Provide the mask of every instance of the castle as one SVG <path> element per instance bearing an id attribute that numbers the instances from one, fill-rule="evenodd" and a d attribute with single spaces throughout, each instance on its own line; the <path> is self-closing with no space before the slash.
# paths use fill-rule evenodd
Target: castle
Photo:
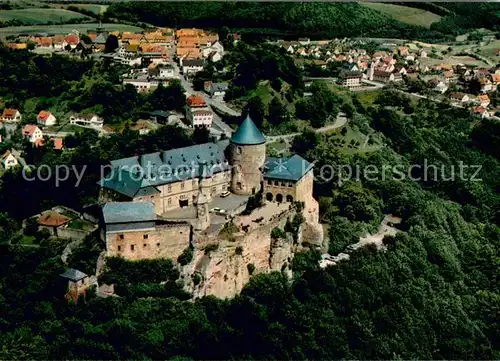
<path id="1" fill-rule="evenodd" d="M 228 191 L 239 196 L 251 196 L 260 193 L 267 203 L 290 204 L 303 201 L 307 221 L 318 223 L 318 204 L 312 197 L 313 179 L 313 165 L 298 155 L 285 158 L 266 157 L 266 139 L 248 115 L 230 139 L 110 161 L 112 170 L 108 176 L 100 180 L 100 203 L 107 203 L 103 209 L 104 219 L 103 236 L 106 240 L 107 255 L 136 259 L 165 257 L 176 259 L 190 243 L 188 223 L 196 233 L 208 229 L 212 223 L 209 209 L 210 203 Z M 164 214 L 195 205 L 196 217 L 190 222 L 168 222 Z M 151 206 L 139 205 L 146 202 Z M 118 202 L 127 202 L 121 206 Z"/>

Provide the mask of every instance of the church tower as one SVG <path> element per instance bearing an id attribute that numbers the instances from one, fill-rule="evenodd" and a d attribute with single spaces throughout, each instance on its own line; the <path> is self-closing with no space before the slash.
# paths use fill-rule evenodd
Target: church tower
<path id="1" fill-rule="evenodd" d="M 261 189 L 262 175 L 262 169 L 265 162 L 266 152 L 265 138 L 248 115 L 238 129 L 233 135 L 230 141 L 230 154 L 232 170 L 231 189 L 233 193 L 243 195 L 249 195 L 256 194 Z"/>

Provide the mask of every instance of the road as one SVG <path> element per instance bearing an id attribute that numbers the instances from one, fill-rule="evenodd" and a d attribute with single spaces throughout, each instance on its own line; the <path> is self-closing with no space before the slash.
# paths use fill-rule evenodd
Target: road
<path id="1" fill-rule="evenodd" d="M 191 83 L 187 80 L 181 72 L 179 67 L 176 62 L 172 62 L 175 70 L 174 69 L 175 73 L 179 78 L 182 86 L 185 90 L 187 96 L 192 95 L 198 95 L 203 97 L 209 106 L 219 109 L 218 110 L 233 116 L 240 116 L 240 113 L 228 107 L 223 102 L 213 99 L 209 98 L 204 92 L 194 90 Z M 218 114 L 214 112 L 213 121 L 212 121 L 214 126 L 228 137 L 230 137 L 233 132 L 232 128 L 224 122 L 222 120 Z"/>
<path id="2" fill-rule="evenodd" d="M 317 133 L 323 133 L 343 127 L 348 121 L 348 120 L 344 113 L 338 113 L 335 123 L 331 124 L 313 130 Z M 292 133 L 282 135 L 274 136 L 266 136 L 266 143 L 271 143 L 283 140 L 289 140 L 300 134 L 302 134 L 298 132 Z"/>

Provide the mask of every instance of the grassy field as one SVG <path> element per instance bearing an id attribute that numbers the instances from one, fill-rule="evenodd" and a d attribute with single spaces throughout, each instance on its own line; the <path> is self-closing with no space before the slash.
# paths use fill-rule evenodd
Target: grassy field
<path id="1" fill-rule="evenodd" d="M 72 6 L 81 9 L 93 12 L 95 14 L 103 14 L 106 10 L 108 6 L 109 5 L 89 4 L 77 4 L 70 3 L 66 4 L 50 4 L 51 7 L 58 8 L 67 8 L 68 6 Z"/>
<path id="2" fill-rule="evenodd" d="M 377 10 L 390 16 L 396 20 L 409 24 L 423 26 L 429 28 L 431 24 L 440 20 L 440 16 L 425 10 L 409 7 L 384 3 L 376 3 L 372 2 L 368 3 L 366 2 L 361 4 L 372 9 Z"/>
<path id="3" fill-rule="evenodd" d="M 0 38 L 10 35 L 39 33 L 62 34 L 66 34 L 75 29 L 81 32 L 85 32 L 90 29 L 96 29 L 99 24 L 95 23 L 87 23 L 85 24 L 74 24 L 52 25 L 40 25 L 28 26 L 10 27 L 0 28 Z M 141 32 L 143 29 L 139 27 L 121 24 L 105 23 L 107 24 L 102 24 L 105 29 L 109 31 L 120 31 Z"/>
<path id="4" fill-rule="evenodd" d="M 483 46 L 480 46 L 479 49 L 480 49 L 479 53 L 484 56 L 496 62 L 496 63 L 500 62 L 500 55 L 497 55 L 497 53 L 500 49 L 500 40 L 495 40 Z"/>
<path id="5" fill-rule="evenodd" d="M 90 18 L 79 13 L 62 9 L 52 9 L 32 8 L 34 9 L 0 10 L 0 21 L 5 22 L 9 20 L 17 20 L 35 25 L 38 24 L 45 24 L 49 22 L 56 23 L 78 18 L 90 19 Z"/>

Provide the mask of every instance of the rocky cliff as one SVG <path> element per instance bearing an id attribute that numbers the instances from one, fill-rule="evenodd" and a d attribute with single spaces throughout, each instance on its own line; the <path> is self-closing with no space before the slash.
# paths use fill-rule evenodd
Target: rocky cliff
<path id="1" fill-rule="evenodd" d="M 232 297 L 240 292 L 253 274 L 274 271 L 282 271 L 292 276 L 291 264 L 295 252 L 314 247 L 321 248 L 323 237 L 322 227 L 316 222 L 311 222 L 310 217 L 305 217 L 305 221 L 300 226 L 296 235 L 287 232 L 285 237 L 271 238 L 271 233 L 274 228 L 284 229 L 287 222 L 295 216 L 295 210 L 291 209 L 281 213 L 245 232 L 240 230 L 234 224 L 225 230 L 233 228 L 234 232 L 221 232 L 216 235 L 209 236 L 201 234 L 195 235 L 193 260 L 187 265 L 182 268 L 182 276 L 185 282 L 186 291 L 192 292 L 194 298 L 212 295 L 222 298 Z"/>

